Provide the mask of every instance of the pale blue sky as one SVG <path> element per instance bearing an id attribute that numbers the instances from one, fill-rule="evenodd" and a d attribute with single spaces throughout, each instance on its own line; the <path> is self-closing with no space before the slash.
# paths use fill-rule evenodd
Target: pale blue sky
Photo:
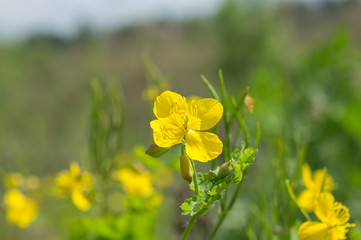
<path id="1" fill-rule="evenodd" d="M 83 25 L 87 25 L 97 29 L 104 30 L 135 22 L 166 18 L 180 19 L 190 16 L 202 16 L 215 12 L 223 0 L 0 0 L 0 39 L 20 39 L 34 33 L 50 33 L 70 36 L 76 32 L 79 26 Z M 321 0 L 264 0 L 265 2 L 294 1 L 313 3 L 323 1 Z M 343 1 L 341 0 L 332 0 L 335 1 Z"/>
<path id="2" fill-rule="evenodd" d="M 168 18 L 181 18 L 189 16 L 209 14 L 213 12 L 218 6 L 222 0 L 0 0 L 0 39 L 23 37 L 35 32 L 47 32 L 70 35 L 76 31 L 79 25 L 88 25 L 100 29 L 108 29 L 117 26 L 139 21 L 146 21 L 151 19 Z"/>

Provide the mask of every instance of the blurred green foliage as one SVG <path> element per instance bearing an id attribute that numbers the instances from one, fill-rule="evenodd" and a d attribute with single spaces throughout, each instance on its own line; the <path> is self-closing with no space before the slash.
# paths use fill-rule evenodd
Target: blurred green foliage
<path id="1" fill-rule="evenodd" d="M 209 21 L 200 20 L 181 23 L 165 23 L 148 27 L 135 27 L 110 36 L 84 35 L 72 41 L 46 37 L 35 38 L 19 45 L 0 45 L 0 147 L 1 178 L 7 172 L 19 172 L 47 177 L 67 167 L 70 161 L 82 159 L 90 137 L 94 145 L 92 157 L 111 158 L 102 154 L 104 143 L 120 129 L 114 129 L 101 133 L 102 139 L 92 139 L 92 133 L 87 130 L 103 121 L 114 121 L 123 132 L 122 141 L 112 141 L 112 157 L 120 145 L 129 150 L 136 144 L 150 144 L 152 140 L 149 125 L 151 108 L 142 98 L 142 91 L 156 82 L 151 77 L 160 77 L 162 85 L 169 78 L 171 87 L 183 90 L 182 95 L 206 95 L 207 91 L 198 76 L 202 73 L 215 78 L 218 67 L 223 69 L 231 91 L 240 85 L 250 87 L 249 93 L 257 102 L 254 106 L 254 114 L 246 121 L 254 123 L 257 119 L 261 124 L 262 136 L 256 161 L 246 176 L 247 180 L 240 194 L 242 199 L 237 202 L 219 232 L 218 239 L 296 239 L 298 222 L 302 217 L 290 200 L 284 185 L 284 179 L 290 179 L 297 195 L 301 189 L 300 165 L 303 161 L 309 163 L 312 169 L 326 168 L 337 184 L 335 198 L 350 208 L 351 222 L 361 223 L 361 92 L 359 63 L 360 51 L 356 44 L 355 32 L 336 26 L 331 34 L 325 33 L 322 41 L 316 41 L 309 46 L 295 40 L 301 30 L 294 25 L 293 33 L 284 24 L 284 18 L 277 18 L 275 10 L 266 8 L 259 2 L 250 6 L 234 1 L 225 1 L 218 14 Z M 178 207 L 189 196 L 179 174 L 170 190 L 165 191 L 165 203 L 157 214 L 149 213 L 148 222 L 142 222 L 145 218 L 139 215 L 125 215 L 112 222 L 106 217 L 79 223 L 78 218 L 84 216 L 68 203 L 54 205 L 50 200 L 44 200 L 39 218 L 31 228 L 22 230 L 6 225 L 3 210 L 0 219 L 0 231 L 4 233 L 5 239 L 66 239 L 71 231 L 73 239 L 85 239 L 84 230 L 91 228 L 94 239 L 112 239 L 114 229 L 128 229 L 125 225 L 135 221 L 147 228 L 150 221 L 156 222 L 154 235 L 161 239 L 178 239 L 185 225 L 186 218 L 180 217 L 181 211 Z M 104 119 L 94 104 L 92 109 L 89 83 L 93 78 L 100 79 L 101 83 L 112 80 L 117 89 L 120 81 L 123 87 L 124 96 L 115 96 L 110 89 L 103 107 L 110 106 L 108 101 L 124 99 L 123 108 L 109 109 Z M 202 239 L 205 229 L 213 227 L 212 214 L 217 214 L 216 210 L 201 217 L 191 233 L 192 239 Z M 151 169 L 158 167 L 144 152 L 141 146 L 134 150 L 135 156 Z M 151 53 L 159 69 L 147 58 L 142 58 L 146 65 L 145 71 L 141 59 L 144 49 Z M 176 156 L 163 159 L 162 165 L 174 169 Z M 350 239 L 360 239 L 361 231 L 359 226 L 350 232 Z M 129 230 L 128 234 L 139 234 L 132 239 L 147 239 L 143 231 Z M 100 174 L 107 175 L 109 167 Z M 235 92 L 236 97 L 244 94 Z M 5 191 L 1 185 L 1 194 Z M 58 216 L 57 221 L 51 216 Z M 93 114 L 93 120 L 88 119 Z"/>

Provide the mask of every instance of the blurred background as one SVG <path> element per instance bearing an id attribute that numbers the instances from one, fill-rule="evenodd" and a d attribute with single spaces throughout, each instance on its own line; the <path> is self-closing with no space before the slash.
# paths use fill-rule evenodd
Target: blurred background
<path id="1" fill-rule="evenodd" d="M 314 169 L 326 168 L 337 184 L 334 197 L 350 208 L 351 222 L 359 222 L 361 218 L 361 83 L 360 76 L 361 2 L 356 0 L 301 0 L 297 1 L 257 0 L 204 0 L 200 1 L 182 0 L 115 1 L 83 0 L 50 1 L 42 0 L 0 0 L 0 163 L 2 176 L 8 172 L 19 172 L 44 178 L 68 168 L 70 162 L 79 160 L 87 149 L 89 137 L 90 118 L 92 103 L 90 82 L 95 79 L 102 83 L 113 82 L 121 89 L 125 116 L 123 140 L 125 149 L 131 149 L 137 144 L 150 145 L 153 141 L 149 122 L 153 119 L 152 102 L 144 99 L 144 92 L 149 86 L 147 78 L 147 65 L 155 66 L 168 83 L 169 89 L 185 96 L 197 95 L 203 97 L 211 96 L 199 77 L 202 73 L 217 86 L 217 70 L 222 68 L 229 93 L 240 97 L 246 87 L 250 87 L 250 94 L 256 102 L 254 112 L 247 120 L 253 135 L 255 122 L 260 122 L 262 131 L 261 142 L 255 165 L 248 174 L 241 198 L 220 231 L 218 239 L 247 239 L 244 234 L 248 218 L 255 213 L 243 207 L 247 203 L 267 202 L 267 194 L 274 194 L 272 168 L 292 168 L 292 161 L 296 158 L 295 140 L 308 145 L 305 160 Z M 166 204 L 160 207 L 160 222 L 168 225 L 156 228 L 157 234 L 165 239 L 178 239 L 187 220 L 181 213 L 179 206 L 184 198 L 191 195 L 180 194 L 187 187 L 178 174 L 174 174 L 175 181 L 165 194 Z M 66 227 L 53 221 L 50 215 L 42 213 L 35 225 L 27 229 L 6 226 L 4 217 L 0 215 L 0 222 L 7 233 L 7 239 L 69 239 Z M 204 231 L 213 225 L 207 214 L 197 224 L 191 239 L 200 239 Z M 280 141 L 284 146 L 284 156 L 291 164 L 277 167 Z M 282 218 L 274 220 L 274 226 L 282 226 Z M 50 202 L 44 209 L 52 209 Z M 164 217 L 170 210 L 171 216 Z"/>

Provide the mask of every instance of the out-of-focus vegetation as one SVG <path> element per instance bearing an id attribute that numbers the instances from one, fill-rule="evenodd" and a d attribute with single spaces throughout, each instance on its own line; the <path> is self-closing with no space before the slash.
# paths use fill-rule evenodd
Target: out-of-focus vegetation
<path id="1" fill-rule="evenodd" d="M 313 170 L 326 168 L 335 183 L 334 197 L 350 208 L 351 222 L 357 226 L 350 230 L 349 239 L 361 239 L 361 104 L 360 47 L 361 4 L 353 0 L 339 5 L 329 4 L 318 10 L 304 8 L 295 4 L 271 6 L 260 4 L 243 4 L 231 0 L 225 2 L 217 14 L 207 19 L 199 19 L 180 22 L 164 22 L 134 26 L 104 35 L 85 31 L 72 41 L 50 36 L 36 36 L 21 44 L 0 44 L 0 156 L 2 184 L 0 190 L 2 199 L 8 189 L 19 188 L 38 204 L 37 219 L 27 228 L 20 228 L 6 221 L 6 205 L 4 201 L 0 213 L 0 231 L 5 239 L 131 239 L 179 239 L 189 219 L 181 215 L 180 204 L 192 194 L 178 172 L 178 153 L 170 152 L 159 161 L 144 154 L 144 146 L 154 143 L 149 123 L 153 118 L 153 98 L 166 89 L 175 90 L 183 96 L 211 97 L 199 76 L 203 74 L 216 86 L 218 69 L 222 68 L 229 93 L 240 99 L 248 85 L 250 95 L 255 101 L 253 113 L 247 115 L 246 124 L 252 126 L 259 121 L 262 133 L 256 161 L 246 176 L 238 199 L 216 235 L 216 239 L 297 239 L 297 230 L 304 218 L 290 197 L 285 184 L 287 178 L 296 196 L 303 191 L 301 167 L 305 161 Z M 87 200 L 76 198 L 78 184 L 71 182 L 67 198 L 58 198 L 53 190 L 59 172 L 69 169 L 70 162 L 78 162 L 98 180 L 87 192 Z M 217 207 L 196 221 L 189 239 L 202 239 L 210 234 L 216 223 Z M 94 202 L 89 212 L 83 212 L 77 208 L 77 200 Z M 210 164 L 197 163 L 197 168 L 208 169 Z M 21 177 L 9 177 L 9 173 L 21 173 Z M 30 216 L 34 208 L 24 204 Z M 250 127 L 250 136 L 256 136 L 255 128 Z M 134 185 L 128 186 L 125 179 L 133 179 Z M 233 125 L 232 134 L 237 137 L 237 129 Z M 100 192 L 98 197 L 92 196 L 92 191 Z"/>

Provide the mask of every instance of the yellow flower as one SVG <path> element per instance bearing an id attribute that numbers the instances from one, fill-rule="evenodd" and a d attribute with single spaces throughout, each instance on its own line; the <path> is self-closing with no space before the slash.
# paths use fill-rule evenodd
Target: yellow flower
<path id="1" fill-rule="evenodd" d="M 350 217 L 349 213 L 349 209 L 338 202 L 335 202 L 333 195 L 328 192 L 322 192 L 319 196 L 315 202 L 315 209 L 314 211 L 316 215 L 322 222 L 315 222 L 307 221 L 301 225 L 298 231 L 298 235 L 300 240 L 333 240 L 346 239 L 346 235 L 349 227 L 353 227 L 356 225 L 347 223 Z"/>
<path id="2" fill-rule="evenodd" d="M 79 209 L 83 211 L 86 211 L 90 209 L 91 205 L 91 203 L 88 197 L 87 197 L 89 192 L 86 190 L 81 188 L 77 188 L 73 190 L 71 194 L 71 198 L 75 206 Z"/>
<path id="3" fill-rule="evenodd" d="M 153 137 L 156 144 L 161 147 L 169 147 L 181 143 L 185 138 L 185 148 L 187 154 L 191 159 L 206 162 L 216 158 L 222 151 L 223 145 L 216 134 L 204 132 L 217 124 L 221 118 L 223 113 L 223 105 L 216 100 L 211 98 L 195 99 L 187 102 L 185 98 L 178 94 L 170 91 L 166 91 L 156 98 L 153 111 L 158 120 L 153 120 L 150 124 L 153 131 Z"/>
<path id="4" fill-rule="evenodd" d="M 92 190 L 92 178 L 90 174 L 86 172 L 81 172 L 78 164 L 74 162 L 70 166 L 70 170 L 61 172 L 57 175 L 56 180 L 56 186 L 55 191 L 57 195 L 64 195 L 68 194 L 70 195 L 75 206 L 81 210 L 85 211 L 89 209 L 91 205 L 91 203 L 89 199 L 89 195 Z"/>
<path id="5" fill-rule="evenodd" d="M 308 164 L 304 164 L 302 167 L 302 176 L 303 184 L 308 188 L 299 194 L 298 200 L 298 204 L 308 212 L 312 212 L 314 207 L 314 203 L 321 191 L 326 192 L 331 192 L 334 188 L 334 184 L 332 178 L 327 174 L 325 169 L 315 171 L 312 178 L 312 173 L 310 168 Z M 322 188 L 323 185 L 323 190 Z"/>
<path id="6" fill-rule="evenodd" d="M 4 199 L 7 208 L 6 215 L 7 221 L 8 221 L 22 228 L 26 228 L 36 218 L 38 209 L 37 203 L 33 200 L 26 197 L 18 190 L 13 189 L 6 192 Z"/>
<path id="7" fill-rule="evenodd" d="M 126 192 L 129 197 L 144 197 L 148 196 L 153 193 L 153 188 L 151 176 L 150 174 L 145 172 L 143 173 L 137 173 L 129 169 L 125 168 L 124 168 L 118 171 L 118 178 L 120 182 L 122 182 Z"/>

